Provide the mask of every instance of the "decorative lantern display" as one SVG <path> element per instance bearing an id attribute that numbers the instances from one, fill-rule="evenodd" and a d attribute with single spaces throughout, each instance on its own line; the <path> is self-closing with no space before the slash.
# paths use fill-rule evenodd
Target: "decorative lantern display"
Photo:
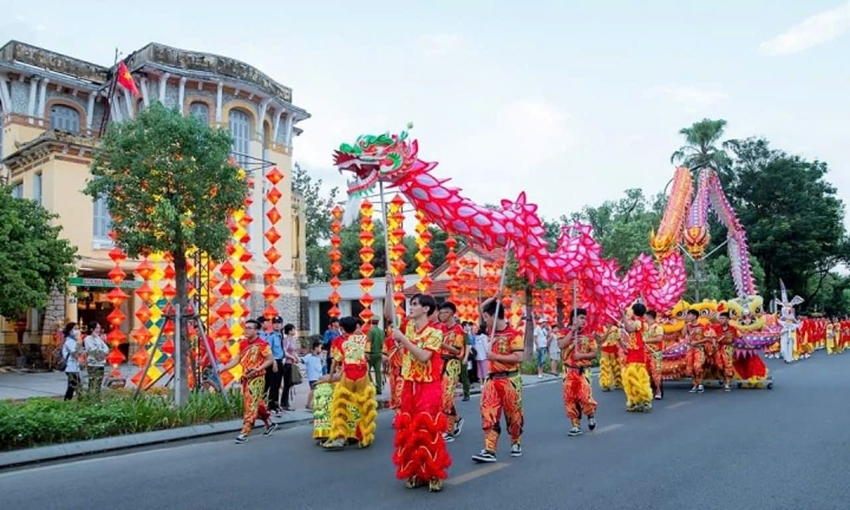
<path id="1" fill-rule="evenodd" d="M 148 345 L 152 338 L 149 326 L 152 315 L 151 306 L 154 292 L 151 286 L 151 278 L 156 269 L 147 255 L 143 255 L 143 260 L 137 266 L 134 272 L 141 279 L 142 283 L 134 292 L 139 301 L 135 315 L 139 322 L 139 326 L 130 334 L 137 346 L 137 350 L 131 358 L 131 362 L 140 369 L 131 379 L 132 383 L 137 386 L 141 383 L 143 387 L 147 387 L 153 380 L 142 372 L 149 360 L 151 355 L 148 351 Z"/>
<path id="2" fill-rule="evenodd" d="M 416 285 L 420 292 L 427 293 L 430 289 L 433 282 L 430 276 L 433 266 L 430 261 L 430 257 L 432 253 L 430 243 L 433 237 L 428 227 L 430 224 L 422 212 L 416 211 L 417 224 L 415 228 L 417 233 L 416 242 L 418 249 L 415 258 L 418 264 L 416 271 L 420 277 L 420 281 Z"/>
<path id="3" fill-rule="evenodd" d="M 447 266 L 446 273 L 449 279 L 446 285 L 449 295 L 449 300 L 457 306 L 459 303 L 460 291 L 459 293 L 460 285 L 458 282 L 458 274 L 460 271 L 460 267 L 458 263 L 458 257 L 455 249 L 457 245 L 457 241 L 452 236 L 448 236 L 445 243 L 447 248 L 446 261 Z"/>
<path id="4" fill-rule="evenodd" d="M 363 308 L 360 313 L 360 318 L 365 322 L 364 331 L 368 329 L 370 321 L 374 314 L 371 308 L 374 299 L 371 293 L 374 286 L 374 282 L 371 277 L 374 273 L 374 266 L 371 264 L 374 259 L 374 224 L 372 220 L 373 208 L 371 203 L 368 199 L 364 199 L 360 208 L 360 233 L 359 238 L 361 247 L 359 252 L 361 261 L 360 272 L 361 277 L 360 282 L 360 286 L 362 293 L 360 301 Z"/>
<path id="5" fill-rule="evenodd" d="M 121 305 L 130 297 L 122 290 L 121 285 L 127 275 L 120 266 L 127 258 L 126 254 L 120 249 L 116 247 L 109 251 L 109 256 L 115 265 L 107 275 L 115 286 L 106 296 L 113 307 L 107 319 L 111 327 L 107 337 L 107 342 L 112 349 L 105 358 L 112 367 L 111 377 L 120 377 L 121 373 L 118 367 L 126 358 L 118 348 L 126 339 L 126 335 L 120 330 L 127 316 L 121 311 Z M 115 235 L 112 231 L 109 236 L 115 241 Z"/>
<path id="6" fill-rule="evenodd" d="M 405 298 L 404 292 L 406 263 L 404 257 L 407 250 L 404 240 L 405 236 L 403 207 L 405 202 L 400 194 L 396 194 L 390 203 L 389 207 L 388 222 L 392 224 L 393 228 L 389 231 L 391 238 L 391 245 L 390 257 L 392 258 L 391 271 L 393 278 L 394 290 L 393 299 L 397 318 L 405 317 L 406 313 L 404 308 Z"/>
<path id="7" fill-rule="evenodd" d="M 269 205 L 266 216 L 269 221 L 269 227 L 264 234 L 265 239 L 269 242 L 269 248 L 263 253 L 267 263 L 267 268 L 264 273 L 265 288 L 263 294 L 266 306 L 263 312 L 264 317 L 270 320 L 278 314 L 274 305 L 280 294 L 275 284 L 281 275 L 275 264 L 282 257 L 275 247 L 281 236 L 276 228 L 282 217 L 276 206 L 283 195 L 277 187 L 285 176 L 275 165 L 266 173 L 265 177 L 269 184 L 266 199 Z"/>
<path id="8" fill-rule="evenodd" d="M 332 289 L 328 299 L 332 306 L 328 313 L 329 317 L 340 317 L 341 312 L 338 307 L 341 297 L 338 291 L 341 283 L 338 277 L 342 269 L 340 262 L 342 255 L 339 249 L 341 242 L 340 233 L 342 229 L 342 223 L 343 209 L 338 205 L 333 208 L 332 213 L 333 220 L 331 224 L 332 236 L 330 241 L 331 247 L 329 254 L 331 262 L 330 268 L 331 278 L 329 282 L 331 289 Z"/>

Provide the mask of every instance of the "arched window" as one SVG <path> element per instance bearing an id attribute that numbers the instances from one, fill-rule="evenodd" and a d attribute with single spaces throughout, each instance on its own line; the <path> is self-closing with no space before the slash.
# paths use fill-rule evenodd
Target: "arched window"
<path id="1" fill-rule="evenodd" d="M 247 160 L 250 149 L 250 132 L 251 124 L 249 116 L 245 112 L 238 110 L 230 110 L 229 117 L 229 131 L 233 141 L 232 151 L 238 165 L 244 168 L 248 167 Z"/>
<path id="2" fill-rule="evenodd" d="M 57 104 L 52 106 L 50 113 L 50 125 L 51 129 L 73 133 L 79 133 L 80 129 L 80 116 L 77 110 L 65 105 Z"/>
<path id="3" fill-rule="evenodd" d="M 210 121 L 210 117 L 209 106 L 203 102 L 197 101 L 191 103 L 189 109 L 189 114 L 194 117 L 198 118 L 202 123 L 208 125 Z M 233 113 L 236 113 L 231 111 L 231 119 Z"/>

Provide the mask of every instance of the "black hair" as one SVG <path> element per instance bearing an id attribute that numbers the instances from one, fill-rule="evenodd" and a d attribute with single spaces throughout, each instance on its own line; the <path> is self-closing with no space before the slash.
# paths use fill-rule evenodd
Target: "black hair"
<path id="1" fill-rule="evenodd" d="M 95 330 L 99 325 L 100 324 L 96 321 L 92 321 L 88 323 L 88 330 L 90 334 L 94 332 Z"/>
<path id="2" fill-rule="evenodd" d="M 68 322 L 63 329 L 63 332 L 66 337 L 70 335 L 70 334 L 77 325 L 75 322 Z"/>
<path id="3" fill-rule="evenodd" d="M 686 314 L 687 315 L 693 316 L 698 318 L 700 316 L 700 312 L 698 310 L 694 309 L 689 309 Z"/>
<path id="4" fill-rule="evenodd" d="M 729 313 L 724 311 L 719 314 L 719 317 L 730 318 L 730 314 Z"/>
<path id="5" fill-rule="evenodd" d="M 586 317 L 587 313 L 586 309 L 580 308 L 575 308 L 570 315 L 569 324 L 573 324 L 574 319 L 578 316 L 582 316 Z"/>
<path id="6" fill-rule="evenodd" d="M 411 302 L 417 301 L 419 305 L 427 309 L 427 315 L 429 316 L 433 314 L 437 309 L 437 304 L 435 299 L 432 295 L 428 294 L 418 293 L 411 298 Z"/>
<path id="7" fill-rule="evenodd" d="M 636 304 L 632 305 L 632 310 L 633 314 L 637 317 L 642 317 L 646 314 L 647 310 L 646 306 L 644 304 L 640 303 L 634 303 Z"/>
<path id="8" fill-rule="evenodd" d="M 458 313 L 457 312 L 457 308 L 455 304 L 449 301 L 445 301 L 440 305 L 439 306 L 439 310 L 449 310 L 454 314 Z"/>
<path id="9" fill-rule="evenodd" d="M 502 320 L 505 318 L 504 307 L 498 300 L 493 300 L 483 307 L 482 312 L 487 314 L 491 316 L 496 316 L 497 319 Z M 497 304 L 498 306 L 498 314 L 497 311 Z"/>
<path id="10" fill-rule="evenodd" d="M 258 320 L 252 319 L 248 319 L 250 320 L 245 321 L 245 325 L 251 324 L 254 325 L 257 330 L 258 330 L 261 328 L 261 324 Z"/>
<path id="11" fill-rule="evenodd" d="M 329 321 L 329 325 L 331 325 L 339 323 L 339 318 L 335 317 L 331 317 Z"/>
<path id="12" fill-rule="evenodd" d="M 316 340 L 312 342 L 312 346 L 311 349 L 314 350 L 318 347 L 321 347 L 322 345 L 321 341 L 317 340 Z"/>
<path id="13" fill-rule="evenodd" d="M 646 316 L 656 319 L 657 317 L 657 312 L 654 310 L 649 310 L 646 312 Z"/>
<path id="14" fill-rule="evenodd" d="M 289 323 L 285 325 L 283 329 L 284 330 L 284 334 L 288 334 L 295 330 L 295 326 L 293 324 Z"/>
<path id="15" fill-rule="evenodd" d="M 358 326 L 358 319 L 352 316 L 346 316 L 339 320 L 340 326 L 345 333 L 349 334 L 353 334 L 356 330 Z"/>

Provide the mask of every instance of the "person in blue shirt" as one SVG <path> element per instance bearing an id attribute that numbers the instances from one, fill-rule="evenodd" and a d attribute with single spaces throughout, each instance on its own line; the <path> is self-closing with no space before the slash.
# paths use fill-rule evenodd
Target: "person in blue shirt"
<path id="1" fill-rule="evenodd" d="M 279 416 L 283 413 L 280 404 L 280 392 L 283 373 L 283 361 L 284 355 L 282 333 L 283 320 L 279 315 L 272 319 L 272 326 L 270 330 L 264 327 L 259 334 L 260 338 L 267 342 L 270 346 L 272 351 L 272 355 L 275 361 L 270 370 L 266 370 L 266 375 L 265 390 L 267 394 L 268 406 L 269 410 Z M 257 320 L 264 326 L 267 321 L 264 316 Z"/>
<path id="2" fill-rule="evenodd" d="M 312 409 L 313 393 L 319 379 L 323 376 L 325 367 L 325 359 L 322 353 L 322 343 L 318 341 L 313 341 L 311 352 L 303 358 L 306 371 L 306 376 L 309 386 L 309 393 L 307 397 L 307 410 Z"/>
<path id="3" fill-rule="evenodd" d="M 333 340 L 337 338 L 340 334 L 339 327 L 339 320 L 335 317 L 331 317 L 329 323 L 328 328 L 323 335 L 322 348 L 326 355 L 326 362 L 324 368 L 324 374 L 326 374 L 331 365 L 332 358 L 331 355 L 331 347 Z"/>

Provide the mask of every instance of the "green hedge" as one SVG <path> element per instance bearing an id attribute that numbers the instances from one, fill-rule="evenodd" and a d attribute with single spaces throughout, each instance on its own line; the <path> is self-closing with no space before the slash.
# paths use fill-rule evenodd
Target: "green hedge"
<path id="1" fill-rule="evenodd" d="M 209 393 L 193 393 L 186 406 L 178 408 L 173 405 L 170 397 L 164 395 L 146 394 L 135 400 L 127 391 L 106 392 L 100 400 L 89 399 L 66 401 L 44 398 L 30 399 L 23 403 L 0 402 L 0 452 L 38 446 L 95 439 L 241 418 L 242 412 L 241 395 L 237 392 L 228 394 L 229 402 L 225 402 L 221 395 Z"/>

